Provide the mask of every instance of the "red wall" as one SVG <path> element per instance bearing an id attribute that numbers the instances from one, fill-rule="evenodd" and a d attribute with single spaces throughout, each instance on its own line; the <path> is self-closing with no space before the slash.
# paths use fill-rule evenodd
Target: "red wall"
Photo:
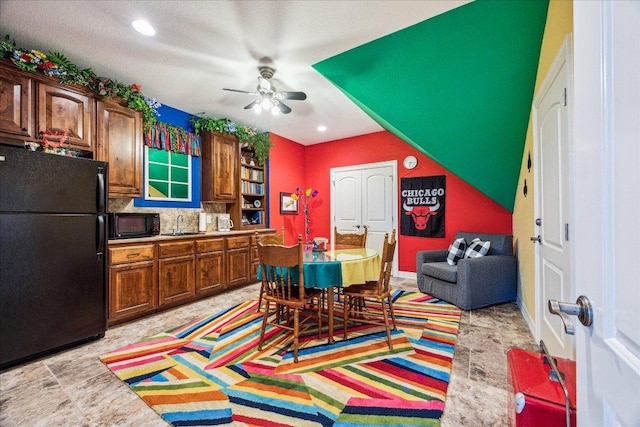
<path id="1" fill-rule="evenodd" d="M 280 215 L 280 192 L 294 192 L 297 186 L 303 186 L 305 177 L 305 146 L 271 133 L 271 139 L 273 146 L 270 151 L 269 162 L 269 226 L 278 230 L 285 226 L 285 244 L 295 244 L 298 233 L 303 233 L 303 215 Z"/>
<path id="2" fill-rule="evenodd" d="M 398 258 L 400 271 L 415 272 L 415 255 L 418 250 L 447 248 L 458 231 L 473 231 L 512 234 L 512 218 L 511 213 L 411 146 L 389 132 L 384 131 L 305 147 L 272 134 L 273 147 L 270 156 L 270 214 L 271 228 L 277 228 L 285 224 L 288 243 L 293 243 L 292 236 L 303 232 L 303 216 L 279 215 L 279 191 L 294 191 L 296 186 L 317 188 L 319 195 L 309 204 L 311 237 L 318 236 L 331 237 L 330 222 L 330 168 L 396 160 L 398 164 L 398 194 L 400 194 L 400 179 L 406 177 L 446 175 L 446 210 L 444 238 L 428 238 L 398 235 Z M 408 154 L 418 157 L 418 167 L 409 171 L 402 166 L 402 161 Z M 495 167 L 495 165 L 478 165 L 478 174 L 485 167 Z"/>

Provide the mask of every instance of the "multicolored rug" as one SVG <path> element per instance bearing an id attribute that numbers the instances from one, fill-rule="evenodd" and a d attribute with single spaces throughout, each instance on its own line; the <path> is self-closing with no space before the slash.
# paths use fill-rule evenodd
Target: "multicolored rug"
<path id="1" fill-rule="evenodd" d="M 349 324 L 348 339 L 342 341 L 342 323 L 336 321 L 335 344 L 327 344 L 326 330 L 321 340 L 314 330 L 300 340 L 299 363 L 293 363 L 293 351 L 288 351 L 288 335 L 281 328 L 267 328 L 267 342 L 262 351 L 257 351 L 262 315 L 256 312 L 257 299 L 249 301 L 101 356 L 101 361 L 169 423 L 176 426 L 217 425 L 282 426 L 439 426 L 444 404 L 459 325 L 461 310 L 422 293 L 394 290 L 393 295 L 398 330 L 392 332 L 393 350 L 388 349 L 384 328 Z M 336 319 L 342 318 L 342 306 L 336 301 Z M 375 308 L 375 302 L 367 301 L 367 306 Z"/>

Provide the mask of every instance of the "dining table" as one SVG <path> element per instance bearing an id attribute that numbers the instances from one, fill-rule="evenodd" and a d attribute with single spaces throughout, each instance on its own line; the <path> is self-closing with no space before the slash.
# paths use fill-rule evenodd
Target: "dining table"
<path id="1" fill-rule="evenodd" d="M 326 250 L 319 250 L 312 248 L 305 248 L 304 255 L 304 287 L 309 288 L 315 288 L 326 289 L 327 293 L 328 339 L 329 343 L 334 343 L 333 331 L 334 327 L 334 293 L 336 288 L 345 287 L 355 284 L 363 284 L 369 281 L 377 281 L 380 273 L 380 258 L 378 252 L 374 249 L 345 245 L 327 245 Z"/>

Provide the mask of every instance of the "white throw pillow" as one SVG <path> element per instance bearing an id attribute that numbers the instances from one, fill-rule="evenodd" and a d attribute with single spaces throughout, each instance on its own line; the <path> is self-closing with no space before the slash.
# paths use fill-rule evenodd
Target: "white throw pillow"
<path id="1" fill-rule="evenodd" d="M 490 241 L 482 241 L 478 238 L 474 238 L 469 244 L 466 249 L 464 258 L 476 258 L 484 256 L 489 252 L 490 246 Z"/>
<path id="2" fill-rule="evenodd" d="M 454 240 L 451 244 L 448 249 L 447 260 L 448 265 L 456 265 L 459 260 L 465 257 L 465 251 L 467 247 L 467 244 L 464 238 L 459 238 Z"/>

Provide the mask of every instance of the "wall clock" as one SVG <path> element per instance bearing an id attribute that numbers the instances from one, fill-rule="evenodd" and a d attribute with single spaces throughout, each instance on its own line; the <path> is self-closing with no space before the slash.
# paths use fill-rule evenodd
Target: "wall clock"
<path id="1" fill-rule="evenodd" d="M 407 156 L 403 161 L 403 163 L 404 167 L 408 169 L 412 169 L 416 167 L 417 165 L 417 158 L 414 156 Z"/>

